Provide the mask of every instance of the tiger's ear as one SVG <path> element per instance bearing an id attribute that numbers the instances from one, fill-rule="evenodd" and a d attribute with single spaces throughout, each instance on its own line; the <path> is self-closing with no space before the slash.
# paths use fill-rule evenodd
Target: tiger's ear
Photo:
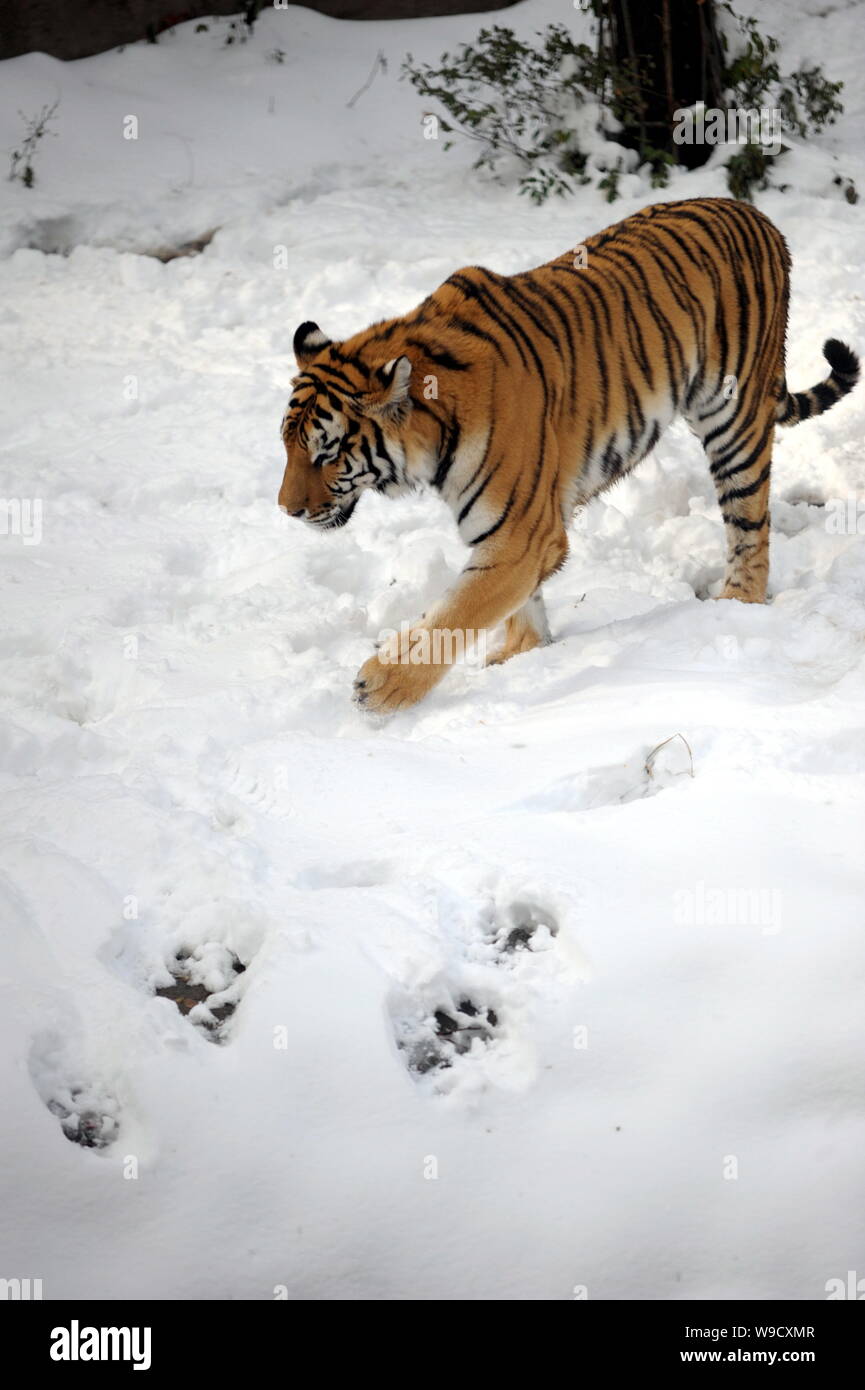
<path id="1" fill-rule="evenodd" d="M 409 358 L 403 355 L 376 369 L 372 374 L 370 391 L 360 397 L 358 403 L 362 412 L 370 416 L 388 418 L 397 418 L 408 410 L 411 403 L 409 397 L 409 386 L 412 370 L 412 364 Z"/>
<path id="2" fill-rule="evenodd" d="M 305 367 L 323 350 L 332 343 L 314 322 L 308 321 L 300 325 L 295 333 L 293 341 L 293 349 L 296 360 L 300 367 Z"/>

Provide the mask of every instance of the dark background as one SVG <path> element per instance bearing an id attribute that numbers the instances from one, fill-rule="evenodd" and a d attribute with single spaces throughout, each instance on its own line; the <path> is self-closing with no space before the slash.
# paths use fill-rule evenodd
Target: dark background
<path id="1" fill-rule="evenodd" d="M 80 58 L 154 35 L 176 24 L 211 15 L 242 14 L 247 7 L 238 0 L 0 0 L 0 60 L 37 50 L 62 59 Z M 516 0 L 304 0 L 304 6 L 334 17 L 360 20 L 427 17 L 431 16 L 497 10 L 508 6 Z M 270 8 L 269 2 L 257 5 L 262 10 Z"/>

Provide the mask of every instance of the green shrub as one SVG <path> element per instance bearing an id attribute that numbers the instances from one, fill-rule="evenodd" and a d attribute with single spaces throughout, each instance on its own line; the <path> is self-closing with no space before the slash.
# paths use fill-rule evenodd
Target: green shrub
<path id="1" fill-rule="evenodd" d="M 641 123 L 644 91 L 654 77 L 635 60 L 618 62 L 608 45 L 577 43 L 564 24 L 553 24 L 536 34 L 536 44 L 517 38 L 513 30 L 497 25 L 481 30 L 476 40 L 442 56 L 438 64 L 416 64 L 409 53 L 401 71 L 421 96 L 437 103 L 444 113 L 438 117 L 447 149 L 461 136 L 480 146 L 474 167 L 497 175 L 516 162 L 519 190 L 535 202 L 572 192 L 575 184 L 595 183 L 611 203 L 617 197 L 622 173 L 639 165 L 654 187 L 664 186 L 677 159 L 672 141 L 666 150 L 649 141 Z M 727 0 L 718 5 L 734 19 L 738 32 L 737 52 L 726 61 L 730 45 L 721 33 L 724 99 L 731 109 L 778 111 L 783 128 L 804 138 L 832 123 L 843 108 L 838 99 L 843 83 L 829 81 L 819 66 L 803 67 L 784 77 L 777 62 L 778 39 L 760 32 L 755 19 L 738 15 Z M 749 198 L 754 188 L 765 188 L 778 155 L 752 142 L 732 154 L 726 164 L 729 191 L 736 197 Z M 616 139 L 625 128 L 633 138 L 637 154 Z M 619 155 L 597 152 L 601 141 L 618 145 Z M 591 0 L 596 20 L 604 8 L 602 0 Z"/>

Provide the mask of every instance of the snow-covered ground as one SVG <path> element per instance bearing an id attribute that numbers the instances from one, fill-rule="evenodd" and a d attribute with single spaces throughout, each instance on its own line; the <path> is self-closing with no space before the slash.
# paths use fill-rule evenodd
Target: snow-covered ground
<path id="1" fill-rule="evenodd" d="M 366 499 L 349 527 L 325 537 L 285 520 L 275 505 L 284 460 L 278 436 L 298 322 L 312 317 L 335 338 L 409 308 L 457 266 L 477 261 L 506 272 L 536 264 L 655 197 L 637 183 L 611 208 L 593 190 L 537 208 L 470 175 L 469 154 L 423 139 L 420 101 L 397 73 L 405 51 L 427 59 L 477 33 L 485 16 L 378 25 L 339 23 L 298 8 L 263 15 L 248 45 L 224 47 L 225 20 L 67 66 L 36 54 L 2 64 L 0 147 L 13 147 L 25 113 L 60 97 L 54 137 L 41 142 L 35 188 L 0 184 L 1 497 L 23 500 L 22 525 L 2 545 L 2 979 L 0 1067 L 4 1114 L 0 1277 L 42 1278 L 45 1297 L 494 1299 L 824 1297 L 827 1280 L 865 1269 L 863 863 L 865 562 L 864 389 L 819 420 L 779 436 L 773 486 L 771 604 L 706 603 L 723 570 L 723 531 L 706 465 L 686 427 L 677 424 L 634 478 L 591 506 L 547 598 L 556 643 L 489 671 L 458 670 L 419 707 L 377 726 L 351 705 L 351 681 L 379 632 L 421 612 L 464 560 L 451 520 L 436 498 Z M 846 115 L 810 149 L 787 156 L 794 191 L 759 198 L 789 239 L 795 260 L 788 379 L 795 390 L 821 379 L 825 336 L 864 346 L 863 215 L 831 181 L 840 171 L 864 189 L 861 5 L 745 4 L 782 38 L 784 67 L 815 56 L 846 82 Z M 162 996 L 178 953 L 212 1002 L 237 1005 L 215 1035 Z M 526 32 L 563 15 L 555 0 L 529 0 L 497 18 Z M 217 229 L 203 255 L 163 263 L 143 253 Z M 660 197 L 724 192 L 718 170 L 680 177 Z M 351 107 L 381 48 L 389 63 Z"/>

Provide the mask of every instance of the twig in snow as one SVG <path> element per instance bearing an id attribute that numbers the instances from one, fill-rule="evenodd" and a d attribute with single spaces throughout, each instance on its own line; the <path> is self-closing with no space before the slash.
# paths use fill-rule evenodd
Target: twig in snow
<path id="1" fill-rule="evenodd" d="M 689 775 L 694 779 L 695 773 L 694 774 L 693 756 L 691 748 L 684 736 L 680 733 L 676 733 L 654 747 L 648 755 L 645 761 L 645 772 L 650 779 L 654 777 L 653 769 L 654 761 L 656 756 L 661 749 L 677 738 L 682 740 L 688 752 L 689 760 Z"/>
<path id="2" fill-rule="evenodd" d="M 377 53 L 369 76 L 364 84 L 346 104 L 347 108 L 351 108 L 365 91 L 369 89 L 378 71 L 387 72 L 387 62 L 383 50 L 380 49 Z"/>
<path id="3" fill-rule="evenodd" d="M 39 142 L 46 134 L 55 134 L 47 128 L 55 118 L 59 103 L 59 97 L 52 104 L 43 106 L 37 115 L 29 117 L 19 110 L 19 115 L 25 125 L 25 134 L 19 148 L 12 151 L 10 158 L 9 180 L 19 182 L 26 187 L 31 188 L 36 180 L 33 165 Z"/>

